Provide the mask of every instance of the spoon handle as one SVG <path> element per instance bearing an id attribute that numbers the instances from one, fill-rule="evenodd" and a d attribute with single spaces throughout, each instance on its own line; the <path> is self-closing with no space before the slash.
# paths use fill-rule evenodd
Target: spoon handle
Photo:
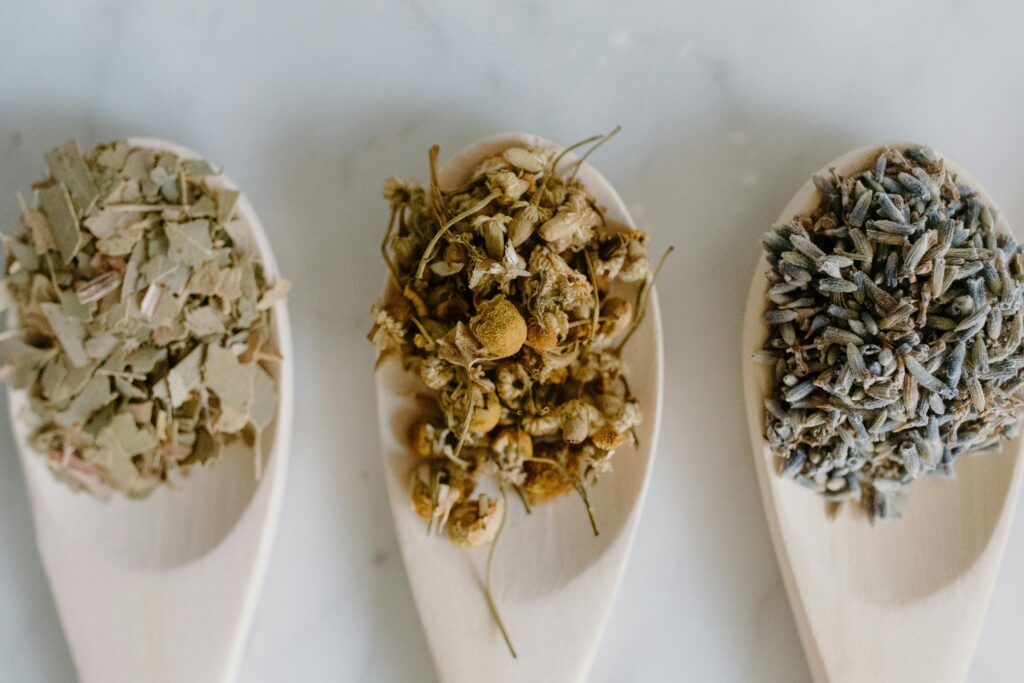
<path id="1" fill-rule="evenodd" d="M 98 552 L 95 545 L 84 541 L 75 520 L 53 514 L 40 489 L 57 486 L 37 455 L 25 452 L 22 459 L 32 499 L 38 546 L 80 680 L 84 683 L 193 682 L 228 683 L 236 679 L 267 564 L 283 488 L 283 477 L 276 477 L 277 458 L 271 458 L 263 482 L 241 516 L 219 545 L 187 564 L 166 568 L 133 567 Z M 124 542 L 146 542 L 135 537 Z"/>

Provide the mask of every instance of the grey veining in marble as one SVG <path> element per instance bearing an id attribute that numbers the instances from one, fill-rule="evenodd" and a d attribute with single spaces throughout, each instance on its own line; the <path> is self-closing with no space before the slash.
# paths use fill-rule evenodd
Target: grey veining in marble
<path id="1" fill-rule="evenodd" d="M 592 675 L 594 683 L 680 680 L 787 683 L 809 679 L 763 518 L 744 428 L 737 357 L 742 308 L 761 233 L 810 171 L 852 146 L 893 139 L 926 140 L 973 171 L 1015 223 L 1024 222 L 1024 44 L 1019 34 L 1024 8 L 1007 2 L 762 2 L 459 2 L 215 1 L 38 0 L 0 4 L 0 218 L 15 221 L 15 194 L 43 175 L 42 152 L 72 134 L 88 145 L 126 133 L 178 139 L 224 165 L 250 195 L 266 224 L 284 272 L 292 277 L 298 392 L 293 459 L 280 530 L 243 670 L 245 683 L 296 681 L 420 682 L 434 677 L 396 546 L 378 457 L 367 328 L 382 269 L 376 250 L 387 218 L 379 187 L 387 175 L 426 177 L 426 149 L 435 141 L 449 152 L 492 132 L 519 128 L 567 143 L 621 123 L 624 131 L 592 160 L 616 186 L 658 251 L 672 243 L 678 248 L 660 284 L 667 345 L 666 415 L 654 480 L 632 558 Z M 0 680 L 30 683 L 72 680 L 73 669 L 33 543 L 28 505 L 8 428 L 0 430 Z M 1024 525 L 1016 524 L 971 674 L 972 683 L 1002 683 L 1019 677 L 1019 635 L 1024 628 Z"/>

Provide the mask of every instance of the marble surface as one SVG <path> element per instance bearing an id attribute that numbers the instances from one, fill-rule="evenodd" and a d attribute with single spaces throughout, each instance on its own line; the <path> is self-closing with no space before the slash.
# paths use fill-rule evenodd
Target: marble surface
<path id="1" fill-rule="evenodd" d="M 808 173 L 850 147 L 893 139 L 926 140 L 967 167 L 987 186 L 1013 224 L 1024 223 L 1024 81 L 1021 77 L 1023 7 L 997 1 L 718 3 L 526 2 L 312 2 L 83 0 L 61 4 L 39 1 L 0 5 L 0 216 L 15 221 L 15 193 L 43 174 L 42 152 L 73 134 L 88 145 L 122 134 L 156 135 L 185 143 L 225 166 L 260 210 L 284 272 L 292 277 L 298 398 L 293 456 L 280 530 L 241 676 L 244 681 L 432 681 L 433 672 L 398 554 L 377 453 L 367 313 L 382 273 L 376 247 L 387 218 L 379 187 L 387 174 L 425 177 L 427 146 L 436 142 L 449 152 L 492 132 L 521 128 L 567 143 L 621 123 L 623 133 L 593 158 L 653 238 L 654 250 L 678 246 L 661 288 L 667 347 L 666 417 L 653 483 L 630 563 L 591 677 L 592 681 L 806 681 L 808 675 L 765 525 L 743 424 L 738 360 L 741 311 L 760 236 Z M 26 494 L 7 426 L 0 434 L 0 680 L 25 682 L 74 680 L 73 669 L 34 546 Z M 1019 680 L 1019 640 L 1024 628 L 1024 527 L 1018 519 L 968 680 L 983 683 Z"/>

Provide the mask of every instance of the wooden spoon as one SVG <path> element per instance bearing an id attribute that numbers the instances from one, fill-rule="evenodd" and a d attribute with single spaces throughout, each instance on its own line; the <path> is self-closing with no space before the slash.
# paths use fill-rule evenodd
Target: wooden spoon
<path id="1" fill-rule="evenodd" d="M 595 538 L 580 500 L 572 494 L 537 508 L 528 516 L 511 496 L 506 523 L 493 559 L 493 597 L 519 655 L 513 660 L 482 593 L 486 548 L 470 552 L 458 549 L 445 537 L 427 537 L 425 521 L 413 511 L 408 480 L 413 463 L 406 435 L 413 420 L 423 412 L 415 397 L 424 393 L 421 381 L 404 373 L 398 361 L 386 361 L 376 373 L 380 437 L 390 501 L 407 572 L 440 679 L 452 683 L 569 682 L 583 680 L 589 668 L 624 569 L 643 503 L 657 439 L 662 391 L 662 339 L 657 298 L 652 291 L 647 316 L 624 350 L 631 385 L 646 418 L 638 430 L 640 448 L 623 447 L 615 458 L 615 471 L 605 475 L 590 493 L 601 535 Z M 482 160 L 512 146 L 555 148 L 554 144 L 531 134 L 507 133 L 483 140 L 465 149 L 439 171 L 442 188 L 459 187 Z M 578 177 L 589 188 L 610 222 L 636 229 L 618 194 L 597 171 L 584 163 Z M 567 157 L 559 168 L 570 168 L 573 157 Z"/>
<path id="2" fill-rule="evenodd" d="M 257 482 L 253 453 L 242 444 L 233 445 L 212 465 L 196 468 L 180 488 L 160 487 L 144 500 L 131 500 L 118 493 L 107 503 L 55 480 L 41 456 L 27 445 L 29 430 L 18 416 L 28 408 L 25 391 L 8 390 L 8 403 L 31 501 L 39 550 L 78 672 L 82 683 L 195 682 L 225 682 L 235 680 L 262 583 L 278 519 L 287 466 L 293 407 L 293 357 L 287 309 L 282 301 L 273 310 L 272 343 L 285 359 L 275 373 L 280 392 L 276 420 L 263 435 L 263 476 Z M 257 253 L 272 277 L 278 274 L 277 264 L 256 212 L 243 194 L 238 203 L 239 216 L 249 224 L 252 242 L 241 248 Z M 131 137 L 129 144 L 169 152 L 184 158 L 199 158 L 195 152 L 163 140 Z"/>
<path id="3" fill-rule="evenodd" d="M 762 346 L 767 334 L 760 318 L 765 306 L 768 264 L 762 256 L 753 278 L 746 310 L 743 344 L 744 387 L 748 424 L 768 525 L 814 681 L 892 683 L 962 681 L 966 674 L 1001 561 L 1021 481 L 1021 437 L 1007 440 L 998 452 L 958 458 L 956 479 L 922 478 L 909 487 L 902 518 L 870 524 L 864 515 L 845 510 L 835 521 L 827 520 L 821 496 L 776 475 L 774 458 L 765 443 L 763 398 L 769 389 L 767 369 L 752 362 L 751 354 Z M 872 166 L 881 148 L 869 147 L 847 153 L 826 166 L 845 176 Z M 804 185 L 782 212 L 780 223 L 815 209 L 819 197 L 811 181 Z M 960 182 L 974 188 L 989 207 L 996 207 L 982 187 L 949 158 L 944 161 Z M 1000 216 L 997 229 L 1009 232 L 1007 222 Z"/>

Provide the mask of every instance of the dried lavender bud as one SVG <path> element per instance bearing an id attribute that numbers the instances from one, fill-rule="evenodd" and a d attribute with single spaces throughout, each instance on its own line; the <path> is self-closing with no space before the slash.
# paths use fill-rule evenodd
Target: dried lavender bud
<path id="1" fill-rule="evenodd" d="M 769 265 L 767 306 L 762 315 L 769 336 L 757 361 L 774 367 L 774 388 L 765 404 L 765 434 L 783 475 L 799 481 L 832 502 L 862 504 L 873 518 L 897 515 L 901 489 L 923 473 L 949 474 L 958 455 L 995 447 L 1016 428 L 1022 409 L 1017 391 L 1024 383 L 1024 273 L 1018 247 L 1010 234 L 995 232 L 994 210 L 964 188 L 929 147 L 914 147 L 904 150 L 882 149 L 871 169 L 844 178 L 834 172 L 813 178 L 821 199 L 815 212 L 774 228 L 763 240 Z"/>

